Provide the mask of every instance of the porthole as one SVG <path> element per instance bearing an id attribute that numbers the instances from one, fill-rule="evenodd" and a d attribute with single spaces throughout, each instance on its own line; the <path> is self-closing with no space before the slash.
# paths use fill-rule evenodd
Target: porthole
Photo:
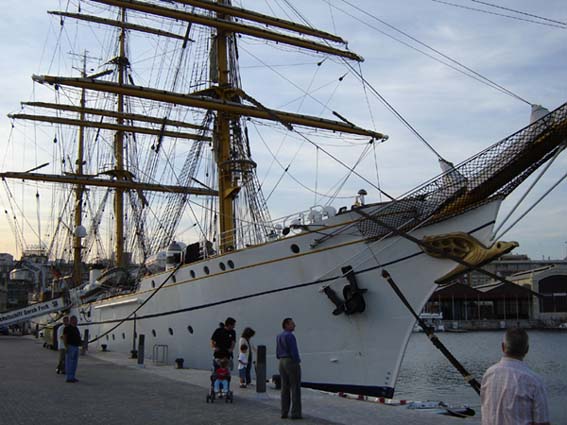
<path id="1" fill-rule="evenodd" d="M 298 245 L 294 244 L 292 244 L 291 247 L 291 251 L 296 254 L 300 252 L 300 249 Z"/>
<path id="2" fill-rule="evenodd" d="M 112 334 L 112 339 L 114 342 L 115 338 L 115 334 Z"/>
<path id="3" fill-rule="evenodd" d="M 170 335 L 173 335 L 173 329 L 171 328 L 168 329 Z"/>
<path id="4" fill-rule="evenodd" d="M 226 266 L 222 261 L 221 263 L 220 261 L 219 266 L 222 271 L 225 271 L 226 270 Z"/>
<path id="5" fill-rule="evenodd" d="M 155 336 L 157 335 L 155 330 L 152 330 L 152 333 L 153 337 L 157 337 Z"/>
<path id="6" fill-rule="evenodd" d="M 122 333 L 122 338 L 125 339 L 126 339 L 125 333 Z"/>
<path id="7" fill-rule="evenodd" d="M 228 266 L 232 269 L 234 269 L 235 266 L 233 261 L 232 260 L 228 260 L 227 265 L 228 263 Z"/>
<path id="8" fill-rule="evenodd" d="M 204 269 L 203 269 L 206 275 L 209 275 L 210 273 L 209 267 L 208 266 L 204 266 Z"/>
<path id="9" fill-rule="evenodd" d="M 155 288 L 155 281 L 153 280 L 152 279 L 151 284 L 152 288 Z"/>
<path id="10" fill-rule="evenodd" d="M 190 274 L 192 278 L 195 278 L 196 275 L 194 271 L 192 270 L 190 270 Z"/>
<path id="11" fill-rule="evenodd" d="M 189 333 L 192 334 L 193 334 L 194 330 L 193 330 L 192 326 L 189 325 L 187 328 Z"/>

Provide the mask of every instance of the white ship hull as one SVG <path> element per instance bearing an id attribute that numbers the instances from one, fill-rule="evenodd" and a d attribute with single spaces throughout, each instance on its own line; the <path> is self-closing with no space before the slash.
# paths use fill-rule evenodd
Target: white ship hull
<path id="1" fill-rule="evenodd" d="M 305 386 L 335 391 L 348 391 L 380 396 L 392 397 L 403 355 L 414 324 L 413 318 L 381 275 L 382 267 L 387 269 L 416 311 L 420 311 L 436 287 L 433 281 L 454 268 L 455 262 L 431 257 L 407 239 L 397 237 L 371 242 L 352 232 L 331 238 L 311 249 L 311 244 L 322 235 L 317 232 L 305 232 L 298 235 L 202 261 L 182 266 L 154 297 L 137 312 L 136 329 L 138 335 L 144 334 L 146 357 L 151 358 L 154 344 L 167 345 L 170 363 L 176 358 L 183 358 L 187 367 L 209 370 L 211 363 L 210 337 L 220 321 L 231 315 L 237 320 L 237 333 L 248 325 L 257 331 L 253 343 L 267 345 L 268 376 L 276 372 L 275 337 L 281 330 L 282 319 L 289 316 L 297 323 L 296 334 L 302 358 L 303 382 Z M 76 310 L 84 327 L 89 329 L 90 338 L 100 336 L 117 323 L 95 323 L 125 318 L 159 287 L 171 272 L 144 277 L 137 292 L 83 305 Z M 490 244 L 492 228 L 500 202 L 494 201 L 457 217 L 411 232 L 416 237 L 460 231 L 469 232 L 482 243 Z M 360 287 L 368 290 L 365 294 L 366 308 L 364 312 L 350 315 L 333 315 L 334 306 L 320 288 L 328 284 L 340 295 L 347 282 L 342 276 L 341 267 L 352 266 Z M 128 353 L 133 347 L 133 321 L 127 321 L 91 345 L 92 350 L 105 343 L 110 350 Z M 340 220 L 349 219 L 349 213 L 337 216 Z M 292 252 L 291 244 L 299 246 L 299 253 Z"/>

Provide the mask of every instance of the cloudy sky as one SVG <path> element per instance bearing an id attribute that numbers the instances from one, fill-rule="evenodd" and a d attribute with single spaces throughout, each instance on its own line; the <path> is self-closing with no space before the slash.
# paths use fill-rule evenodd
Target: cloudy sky
<path id="1" fill-rule="evenodd" d="M 479 82 L 431 58 L 443 59 L 427 45 L 496 83 L 530 103 L 541 104 L 552 110 L 567 101 L 567 11 L 565 0 L 493 0 L 497 8 L 472 0 L 405 0 L 394 2 L 379 0 L 341 0 L 281 1 L 241 0 L 233 3 L 288 19 L 297 17 L 290 5 L 314 26 L 340 35 L 349 42 L 349 49 L 363 56 L 362 72 L 371 85 L 446 159 L 457 163 L 526 125 L 529 119 L 530 105 Z M 377 182 L 376 164 L 381 187 L 391 194 L 399 195 L 439 172 L 435 155 L 374 98 L 365 96 L 363 88 L 343 66 L 329 60 L 318 66 L 323 56 L 301 54 L 280 47 L 269 54 L 264 44 L 242 37 L 240 51 L 243 85 L 249 94 L 271 107 L 332 117 L 329 112 L 335 110 L 355 123 L 388 134 L 391 138 L 369 155 L 357 170 L 371 181 Z M 3 142 L 14 139 L 6 113 L 18 111 L 20 101 L 32 99 L 34 92 L 30 74 L 48 72 L 52 56 L 49 49 L 57 38 L 57 20 L 46 15 L 45 10 L 63 9 L 67 1 L 51 0 L 2 0 L 0 82 L 0 137 Z M 265 192 L 278 182 L 279 195 L 268 200 L 274 217 L 289 213 L 290 202 L 299 204 L 292 209 L 299 211 L 322 201 L 311 194 L 298 198 L 298 186 L 290 176 L 303 180 L 323 193 L 330 191 L 337 177 L 347 171 L 321 154 L 316 157 L 317 173 L 314 173 L 314 148 L 287 140 L 274 142 L 282 147 L 279 155 L 282 163 L 295 162 L 283 179 L 266 179 Z M 566 179 L 503 239 L 521 242 L 518 251 L 537 259 L 543 257 L 562 258 L 567 254 L 567 185 Z M 562 154 L 519 210 L 529 207 L 567 171 L 567 154 Z M 378 192 L 361 180 L 351 179 L 343 189 L 340 196 L 350 196 L 363 186 L 369 193 L 369 202 L 380 200 Z M 0 251 L 15 252 L 12 233 L 5 218 L 0 222 Z M 348 150 L 328 144 L 328 148 L 350 165 L 355 163 L 363 146 Z M 279 167 L 268 154 L 259 154 L 256 161 L 264 163 L 259 169 L 259 177 Z M 3 150 L 0 159 L 1 170 L 18 170 L 11 154 Z M 525 189 L 524 184 L 504 204 L 501 217 L 513 206 Z M 348 205 L 353 200 L 341 198 L 334 202 L 334 206 Z M 5 210 L 6 196 L 2 189 L 0 200 Z M 319 101 L 304 96 L 306 91 Z M 525 12 L 520 14 L 503 8 Z"/>

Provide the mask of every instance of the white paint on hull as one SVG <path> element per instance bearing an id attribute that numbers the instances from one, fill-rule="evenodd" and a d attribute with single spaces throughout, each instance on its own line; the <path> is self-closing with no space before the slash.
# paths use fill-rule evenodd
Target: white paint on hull
<path id="1" fill-rule="evenodd" d="M 380 264 L 385 266 L 416 311 L 420 311 L 436 287 L 433 281 L 456 266 L 452 261 L 433 258 L 425 254 L 413 243 L 403 238 L 395 237 L 369 243 L 362 241 L 361 236 L 351 233 L 330 239 L 314 248 L 309 247 L 320 234 L 308 233 L 184 266 L 177 271 L 175 283 L 168 282 L 136 315 L 141 316 L 201 306 L 238 297 L 251 297 L 180 313 L 136 321 L 137 333 L 146 335 L 146 356 L 151 356 L 154 344 L 168 345 L 169 362 L 180 356 L 190 368 L 209 369 L 211 362 L 210 337 L 219 322 L 232 315 L 237 321 L 237 332 L 248 325 L 257 331 L 253 343 L 266 345 L 268 356 L 268 376 L 276 372 L 275 337 L 280 331 L 282 318 L 291 316 L 297 324 L 296 333 L 303 362 L 303 381 L 310 382 L 377 387 L 394 387 L 403 355 L 415 321 L 382 277 Z M 362 314 L 332 316 L 334 306 L 319 289 L 328 284 L 340 295 L 346 282 L 345 278 L 274 292 L 270 291 L 341 275 L 340 268 L 346 265 L 353 266 L 360 287 L 366 288 L 366 309 Z M 414 237 L 477 229 L 473 236 L 489 246 L 494 220 L 501 202 L 495 201 L 457 217 L 411 232 Z M 91 312 L 88 321 L 94 322 L 124 318 L 138 306 L 138 302 L 127 302 L 134 299 L 145 301 L 168 276 L 168 272 L 143 278 L 138 292 L 81 306 L 78 311 Z M 96 348 L 105 343 L 110 350 L 128 352 L 132 349 L 133 321 L 128 321 L 95 343 Z M 116 324 L 88 325 L 90 336 L 101 335 Z M 228 264 L 230 259 L 234 264 L 234 269 L 221 270 L 219 263 Z M 300 246 L 300 254 L 294 254 L 290 249 L 291 243 Z M 210 275 L 205 274 L 204 267 L 208 267 Z M 196 278 L 191 278 L 191 271 L 196 272 Z"/>

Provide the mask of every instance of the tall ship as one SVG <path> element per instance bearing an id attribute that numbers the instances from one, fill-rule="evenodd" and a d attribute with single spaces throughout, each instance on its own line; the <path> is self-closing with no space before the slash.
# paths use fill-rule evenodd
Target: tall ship
<path id="1" fill-rule="evenodd" d="M 253 342 L 267 346 L 268 374 L 276 373 L 275 338 L 285 317 L 294 317 L 303 366 L 303 387 L 392 398 L 406 346 L 415 320 L 382 275 L 386 270 L 415 311 L 420 311 L 436 287 L 509 251 L 517 244 L 494 239 L 494 226 L 501 202 L 542 165 L 558 156 L 567 142 L 567 104 L 550 112 L 534 105 L 531 124 L 456 165 L 440 158 L 442 172 L 400 195 L 391 193 L 357 166 L 389 138 L 384 132 L 358 125 L 367 100 L 345 105 L 334 91 L 340 88 L 350 92 L 356 84 L 366 95 L 377 95 L 359 67 L 364 58 L 348 48 L 345 39 L 307 24 L 243 8 L 228 0 L 85 0 L 68 2 L 65 10 L 51 10 L 61 45 L 56 53 L 69 65 L 33 75 L 35 99 L 22 103 L 22 110 L 9 116 L 16 122 L 32 123 L 34 130 L 23 136 L 43 138 L 40 150 L 51 158 L 45 163 L 35 158 L 33 167 L 0 172 L 13 202 L 14 186 L 22 181 L 40 203 L 40 189 L 50 191 L 48 239 L 38 230 L 39 243 L 52 258 L 68 257 L 72 272 L 54 271 L 52 293 L 66 294 L 70 313 L 78 316 L 82 331 L 88 331 L 91 350 L 106 345 L 109 350 L 130 353 L 144 334 L 147 357 L 166 346 L 169 358 L 182 358 L 188 367 L 210 369 L 211 359 L 210 335 L 228 315 L 237 319 L 237 330 L 250 326 L 257 332 Z M 303 96 L 283 104 L 277 99 L 284 89 L 258 73 L 254 81 L 247 80 L 239 64 L 243 54 L 266 66 L 263 54 L 290 66 L 299 54 L 315 74 L 329 65 L 341 70 L 329 85 L 302 81 Z M 293 160 L 296 167 L 334 179 L 334 186 L 316 179 L 297 182 L 311 191 L 315 203 L 300 205 L 291 189 L 275 220 L 267 209 L 273 192 L 284 177 L 298 178 L 288 171 Z M 354 179 L 359 187 L 345 198 L 345 189 Z M 270 154 L 255 155 L 255 147 L 265 145 Z M 343 156 L 332 150 L 335 145 L 349 149 Z M 325 101 L 314 101 L 317 90 L 324 92 Z M 269 168 L 277 171 L 271 180 L 263 176 Z M 276 66 L 269 70 L 287 81 Z M 331 98 L 343 108 L 332 109 Z M 252 92 L 244 83 L 260 87 Z M 350 149 L 360 153 L 354 160 Z"/>

